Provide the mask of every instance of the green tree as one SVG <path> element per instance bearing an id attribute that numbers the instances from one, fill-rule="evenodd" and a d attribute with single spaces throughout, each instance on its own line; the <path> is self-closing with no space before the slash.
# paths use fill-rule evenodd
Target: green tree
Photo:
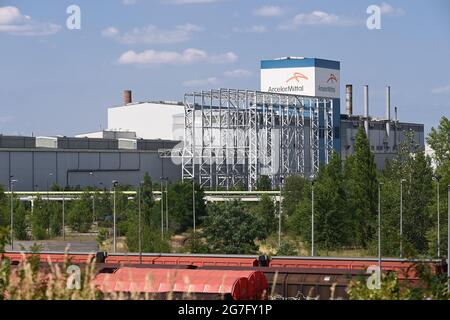
<path id="1" fill-rule="evenodd" d="M 78 200 L 72 201 L 67 211 L 67 223 L 70 228 L 74 231 L 83 233 L 88 232 L 92 224 L 93 219 L 92 214 L 92 201 L 91 196 L 88 192 L 84 192 Z"/>
<path id="2" fill-rule="evenodd" d="M 318 175 L 314 183 L 314 226 L 315 246 L 326 251 L 336 249 L 348 245 L 352 236 L 352 229 L 351 218 L 348 213 L 343 172 L 342 162 L 338 154 L 334 153 L 328 165 L 320 168 Z M 310 244 L 311 240 L 312 198 L 311 186 L 310 184 L 308 195 L 304 197 L 291 219 L 291 230 L 293 230 L 295 235 L 299 235 L 304 242 Z"/>
<path id="3" fill-rule="evenodd" d="M 257 205 L 251 209 L 255 216 L 258 221 L 258 225 L 260 226 L 260 238 L 267 238 L 271 233 L 275 231 L 278 224 L 277 222 L 276 213 L 277 212 L 274 201 L 269 195 L 263 195 Z"/>
<path id="4" fill-rule="evenodd" d="M 34 240 L 43 240 L 48 239 L 49 235 L 48 231 L 50 222 L 50 213 L 48 201 L 47 202 L 43 201 L 39 198 L 34 202 L 33 214 L 32 212 L 31 217 L 32 233 Z"/>
<path id="5" fill-rule="evenodd" d="M 440 166 L 446 163 L 450 162 L 450 120 L 445 116 L 441 118 L 438 128 L 432 128 L 427 140 L 428 143 L 435 153 L 435 159 L 438 166 Z"/>
<path id="6" fill-rule="evenodd" d="M 237 201 L 230 201 L 228 202 L 211 204 L 208 208 L 208 215 L 205 220 L 203 234 L 206 238 L 207 244 L 212 252 L 216 253 L 231 254 L 245 254 L 256 253 L 257 249 L 255 241 L 260 232 L 259 227 L 253 216 L 245 210 L 241 202 Z"/>
<path id="7" fill-rule="evenodd" d="M 271 180 L 268 176 L 264 175 L 257 180 L 256 186 L 256 190 L 259 191 L 272 191 L 272 184 Z"/>
<path id="8" fill-rule="evenodd" d="M 428 249 L 427 232 L 432 225 L 430 207 L 433 202 L 433 190 L 431 160 L 425 156 L 424 151 L 414 142 L 413 132 L 406 132 L 404 141 L 400 144 L 398 152 L 396 156 L 392 161 L 388 161 L 382 175 L 382 181 L 384 182 L 382 194 L 382 232 L 383 250 L 384 254 L 398 255 L 400 242 L 399 233 L 400 223 L 399 219 L 400 205 L 400 181 L 403 180 L 403 242 L 405 249 L 412 250 L 411 254 L 415 253 L 424 254 Z"/>
<path id="9" fill-rule="evenodd" d="M 14 237 L 19 240 L 28 240 L 28 232 L 27 209 L 26 209 L 24 204 L 19 201 L 15 204 L 14 213 Z"/>
<path id="10" fill-rule="evenodd" d="M 450 185 L 450 120 L 444 116 L 440 121 L 438 128 L 433 128 L 427 139 L 428 143 L 435 152 L 434 159 L 436 165 L 435 174 L 439 179 L 440 190 L 439 194 L 440 228 L 440 243 L 441 253 L 447 251 L 448 222 L 446 212 L 448 211 L 447 190 L 446 186 Z M 433 203 L 430 208 L 432 217 L 432 227 L 428 232 L 427 238 L 428 238 L 430 245 L 430 253 L 433 257 L 437 255 L 437 201 L 437 183 L 434 183 Z"/>
<path id="11" fill-rule="evenodd" d="M 371 152 L 369 142 L 364 130 L 361 126 L 356 134 L 355 151 L 354 155 L 350 156 L 345 163 L 345 170 L 347 197 L 349 208 L 352 216 L 354 235 L 354 245 L 367 249 L 376 232 L 377 203 L 378 187 L 377 171 L 373 153 Z"/>
<path id="12" fill-rule="evenodd" d="M 192 182 L 178 182 L 173 184 L 169 185 L 168 195 L 169 203 L 169 227 L 176 232 L 184 232 L 193 227 L 193 201 Z M 197 184 L 195 184 L 195 200 L 196 224 L 200 225 L 203 221 L 206 215 L 206 208 L 203 189 Z"/>
<path id="13" fill-rule="evenodd" d="M 295 212 L 296 208 L 304 197 L 305 190 L 305 186 L 309 182 L 304 178 L 300 176 L 290 176 L 285 179 L 285 185 L 282 192 L 283 196 L 282 206 L 283 208 L 283 214 L 290 216 Z"/>

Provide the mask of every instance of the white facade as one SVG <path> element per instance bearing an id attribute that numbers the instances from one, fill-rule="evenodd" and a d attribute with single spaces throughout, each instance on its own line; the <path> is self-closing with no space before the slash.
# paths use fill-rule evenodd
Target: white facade
<path id="1" fill-rule="evenodd" d="M 298 95 L 315 97 L 340 98 L 340 63 L 336 61 L 330 61 L 321 59 L 309 58 L 282 58 L 284 59 L 266 60 L 261 62 L 261 91 L 273 93 Z"/>
<path id="2" fill-rule="evenodd" d="M 145 102 L 141 103 L 130 104 L 126 106 L 109 108 L 108 111 L 108 126 L 109 130 L 127 130 L 136 132 L 137 137 L 145 139 L 182 140 L 183 132 L 178 132 L 177 127 L 174 122 L 174 116 L 184 113 L 184 106 L 181 104 L 161 102 L 159 103 Z"/>

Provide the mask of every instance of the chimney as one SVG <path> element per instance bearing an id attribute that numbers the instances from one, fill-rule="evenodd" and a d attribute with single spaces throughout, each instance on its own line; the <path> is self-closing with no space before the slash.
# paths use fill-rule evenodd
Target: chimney
<path id="1" fill-rule="evenodd" d="M 391 111 L 391 95 L 390 86 L 387 86 L 386 89 L 386 120 L 387 118 L 386 127 L 386 132 L 388 138 L 390 135 L 390 129 Z"/>
<path id="2" fill-rule="evenodd" d="M 346 85 L 346 109 L 347 115 L 351 116 L 353 113 L 353 86 L 351 85 Z"/>
<path id="3" fill-rule="evenodd" d="M 394 108 L 395 112 L 395 121 L 397 124 L 398 120 L 398 108 L 396 107 Z"/>
<path id="4" fill-rule="evenodd" d="M 130 90 L 124 90 L 123 95 L 123 101 L 124 105 L 127 105 L 132 103 L 132 91 Z"/>
<path id="5" fill-rule="evenodd" d="M 364 124 L 366 135 L 369 136 L 369 87 L 370 86 L 366 85 L 364 87 Z"/>

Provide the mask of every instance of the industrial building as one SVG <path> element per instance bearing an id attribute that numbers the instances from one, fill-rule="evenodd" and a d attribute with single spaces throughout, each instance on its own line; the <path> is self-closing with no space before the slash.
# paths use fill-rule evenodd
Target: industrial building
<path id="1" fill-rule="evenodd" d="M 320 164 L 327 163 L 333 151 L 345 158 L 353 153 L 356 133 L 359 127 L 365 127 L 378 168 L 382 168 L 386 160 L 393 157 L 406 131 L 412 131 L 417 144 L 424 148 L 424 128 L 423 124 L 401 123 L 396 115 L 391 118 L 390 87 L 386 88 L 386 117 L 380 118 L 371 117 L 369 111 L 369 87 L 364 86 L 364 115 L 353 115 L 353 86 L 346 85 L 346 113 L 341 115 L 340 82 L 340 63 L 336 61 L 298 57 L 288 57 L 261 61 L 261 91 L 229 89 L 221 89 L 186 93 L 182 102 L 162 101 L 133 102 L 131 90 L 124 91 L 123 105 L 108 108 L 108 130 L 77 135 L 75 138 L 59 137 L 0 137 L 0 184 L 8 185 L 10 175 L 19 181 L 15 187 L 20 190 L 43 190 L 53 183 L 63 186 L 92 185 L 108 187 L 112 180 L 118 180 L 122 183 L 137 185 L 147 171 L 156 182 L 162 177 L 167 177 L 172 181 L 194 179 L 204 187 L 212 190 L 220 188 L 228 189 L 238 186 L 253 190 L 259 177 L 264 175 L 270 178 L 274 187 L 280 186 L 288 175 L 300 175 L 310 178 L 318 172 Z"/>
<path id="2" fill-rule="evenodd" d="M 181 180 L 181 172 L 178 166 L 168 159 L 159 157 L 158 150 L 173 148 L 177 142 L 163 140 L 84 138 L 52 137 L 22 137 L 0 136 L 0 184 L 7 188 L 12 175 L 16 181 L 13 189 L 21 191 L 42 191 L 46 190 L 55 183 L 63 187 L 68 186 L 77 187 L 93 186 L 109 189 L 113 180 L 117 180 L 122 184 L 137 185 L 143 178 L 147 171 L 155 181 L 159 181 L 160 177 L 166 177 L 173 181 Z"/>

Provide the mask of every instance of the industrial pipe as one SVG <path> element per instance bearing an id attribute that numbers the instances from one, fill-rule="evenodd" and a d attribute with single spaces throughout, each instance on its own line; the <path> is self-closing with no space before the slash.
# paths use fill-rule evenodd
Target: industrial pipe
<path id="1" fill-rule="evenodd" d="M 365 132 L 368 138 L 369 134 L 369 87 L 370 86 L 366 85 L 364 87 L 364 122 Z"/>
<path id="2" fill-rule="evenodd" d="M 386 121 L 387 119 L 386 126 L 386 132 L 388 139 L 390 136 L 390 129 L 391 111 L 391 97 L 390 86 L 387 86 L 386 89 Z"/>
<path id="3" fill-rule="evenodd" d="M 351 85 L 346 85 L 346 109 L 347 115 L 351 116 L 353 113 L 353 86 Z"/>

